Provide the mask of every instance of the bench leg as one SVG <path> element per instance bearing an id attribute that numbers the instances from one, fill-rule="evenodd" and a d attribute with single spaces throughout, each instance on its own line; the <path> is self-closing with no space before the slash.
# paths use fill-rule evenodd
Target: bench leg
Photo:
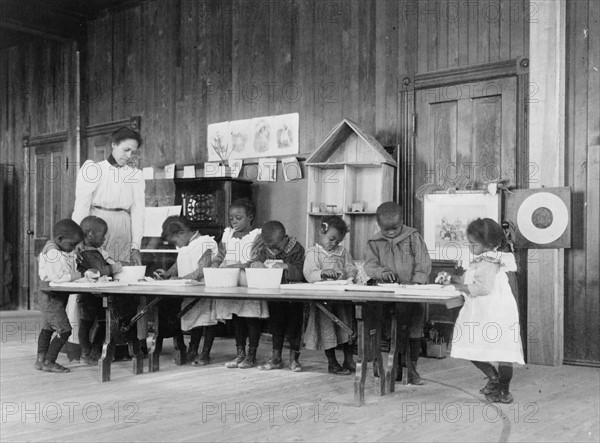
<path id="1" fill-rule="evenodd" d="M 112 335 L 113 322 L 112 308 L 113 310 L 113 297 L 107 296 L 103 298 L 103 306 L 106 312 L 105 331 L 106 329 L 104 343 L 102 349 L 102 354 L 98 362 L 99 378 L 100 382 L 106 382 L 110 381 L 111 372 L 111 368 L 116 346 L 114 339 Z"/>
<path id="2" fill-rule="evenodd" d="M 159 320 L 159 316 L 158 309 L 154 309 L 154 331 L 150 339 L 150 345 L 149 349 L 148 358 L 149 372 L 159 372 L 159 365 L 160 349 L 157 349 L 157 345 L 159 334 L 159 327 L 160 329 Z"/>
<path id="3" fill-rule="evenodd" d="M 364 308 L 364 304 L 359 303 L 355 305 L 355 311 L 357 323 L 358 352 L 354 385 L 355 406 L 361 406 L 364 404 L 365 394 L 365 384 L 367 369 L 367 358 L 366 360 L 367 352 L 367 344 L 365 334 L 365 327 L 363 315 Z"/>

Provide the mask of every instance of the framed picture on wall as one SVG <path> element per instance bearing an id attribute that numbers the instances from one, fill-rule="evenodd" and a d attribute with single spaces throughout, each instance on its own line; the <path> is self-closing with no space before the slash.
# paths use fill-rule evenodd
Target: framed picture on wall
<path id="1" fill-rule="evenodd" d="M 458 262 L 466 269 L 471 260 L 466 230 L 469 223 L 478 218 L 490 218 L 498 222 L 500 217 L 500 201 L 499 194 L 494 194 L 475 191 L 468 191 L 464 192 L 428 194 L 424 196 L 424 239 L 427 245 L 431 260 L 453 260 Z"/>

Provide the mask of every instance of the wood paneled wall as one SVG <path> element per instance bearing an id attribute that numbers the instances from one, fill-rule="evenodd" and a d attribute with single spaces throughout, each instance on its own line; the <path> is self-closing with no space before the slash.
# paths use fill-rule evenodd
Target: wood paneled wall
<path id="1" fill-rule="evenodd" d="M 600 3 L 595 0 L 567 2 L 566 64 L 567 68 L 566 99 L 566 181 L 573 191 L 573 247 L 565 252 L 565 345 L 564 356 L 566 362 L 600 362 L 600 344 L 597 339 L 600 335 L 600 256 L 598 252 L 600 248 L 600 98 Z"/>
<path id="2" fill-rule="evenodd" d="M 399 94 L 403 79 L 416 73 L 515 58 L 527 54 L 528 4 L 525 0 L 486 1 L 346 0 L 218 1 L 174 0 L 169 2 L 150 1 L 132 9 L 105 16 L 89 24 L 86 64 L 87 120 L 90 125 L 142 114 L 142 132 L 145 142 L 142 162 L 146 166 L 161 166 L 173 162 L 178 164 L 201 163 L 206 160 L 206 126 L 214 122 L 290 112 L 300 113 L 300 154 L 310 154 L 343 117 L 351 118 L 385 145 L 399 143 Z M 306 195 L 306 182 L 285 185 L 285 196 L 277 191 L 278 184 L 259 184 L 258 222 L 277 216 L 297 233 L 304 232 L 304 206 L 297 206 L 286 197 L 292 188 L 302 201 Z M 263 195 L 280 198 L 282 204 L 261 200 Z"/>
<path id="3" fill-rule="evenodd" d="M 74 128 L 69 126 L 69 120 L 73 120 L 72 110 L 74 78 L 74 45 L 39 40 L 0 51 L 0 162 L 14 165 L 13 195 L 6 195 L 11 201 L 10 206 L 13 211 L 7 231 L 11 234 L 7 240 L 14 246 L 14 264 L 13 268 L 20 294 L 19 301 L 13 300 L 14 305 L 19 302 L 21 307 L 27 307 L 26 287 L 27 283 L 27 270 L 22 264 L 31 252 L 27 250 L 26 233 L 28 229 L 25 212 L 29 195 L 24 192 L 26 169 L 22 137 L 67 131 L 72 134 Z M 66 188 L 65 199 L 73 192 L 72 186 Z M 62 216 L 71 216 L 66 211 Z M 71 166 L 75 163 L 71 156 Z M 71 140 L 73 147 L 75 141 Z"/>

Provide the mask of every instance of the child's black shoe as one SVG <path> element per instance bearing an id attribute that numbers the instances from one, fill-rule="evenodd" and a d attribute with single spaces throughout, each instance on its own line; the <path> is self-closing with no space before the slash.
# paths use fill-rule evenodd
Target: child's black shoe
<path id="1" fill-rule="evenodd" d="M 45 358 L 45 354 L 38 354 L 37 357 L 35 364 L 34 363 L 34 368 L 38 370 L 42 370 L 43 368 Z"/>
<path id="2" fill-rule="evenodd" d="M 43 365 L 42 370 L 46 372 L 63 373 L 70 372 L 70 369 L 63 366 L 55 362 L 50 362 L 49 360 L 45 360 Z"/>
<path id="3" fill-rule="evenodd" d="M 479 393 L 486 395 L 486 396 L 492 394 L 497 391 L 499 387 L 498 380 L 497 378 L 493 379 L 494 378 L 489 378 L 487 383 L 484 387 L 480 389 Z"/>
<path id="4" fill-rule="evenodd" d="M 209 351 L 207 351 L 203 349 L 197 356 L 193 362 L 190 364 L 193 366 L 199 367 L 200 366 L 205 366 L 209 364 L 210 360 Z"/>
<path id="5" fill-rule="evenodd" d="M 347 370 L 351 372 L 349 373 L 355 373 L 356 371 L 356 363 L 355 363 L 352 361 L 345 361 L 344 363 L 343 361 L 342 367 Z"/>
<path id="6" fill-rule="evenodd" d="M 341 375 L 350 375 L 351 373 L 349 370 L 343 367 L 338 363 L 337 365 L 328 365 L 328 371 L 330 374 Z"/>
<path id="7" fill-rule="evenodd" d="M 509 404 L 513 402 L 513 397 L 511 393 L 506 389 L 499 388 L 499 389 L 492 393 L 485 396 L 485 397 L 488 402 Z"/>

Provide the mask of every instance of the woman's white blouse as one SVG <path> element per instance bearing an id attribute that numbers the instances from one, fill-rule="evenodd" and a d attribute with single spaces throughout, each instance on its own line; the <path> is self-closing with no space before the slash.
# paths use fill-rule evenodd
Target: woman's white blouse
<path id="1" fill-rule="evenodd" d="M 81 223 L 82 219 L 89 215 L 93 206 L 98 206 L 111 209 L 124 209 L 129 211 L 131 216 L 132 242 L 139 250 L 144 230 L 145 192 L 145 183 L 142 173 L 139 169 L 128 166 L 118 167 L 113 166 L 106 160 L 97 163 L 89 160 L 83 164 L 78 173 L 76 185 L 75 204 L 72 219 L 77 223 Z"/>

